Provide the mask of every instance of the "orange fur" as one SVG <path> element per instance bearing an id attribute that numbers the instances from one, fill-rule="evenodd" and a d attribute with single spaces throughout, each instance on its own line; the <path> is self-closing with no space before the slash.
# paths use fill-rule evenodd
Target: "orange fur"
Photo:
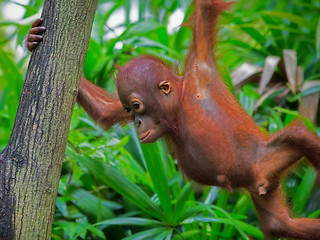
<path id="1" fill-rule="evenodd" d="M 124 123 L 130 121 L 131 117 L 125 112 L 119 99 L 111 94 L 106 92 L 102 89 L 96 86 L 87 80 L 82 76 L 80 83 L 79 92 L 77 100 L 80 105 L 85 109 L 89 116 L 102 126 L 104 129 L 108 129 L 116 123 Z"/>
<path id="2" fill-rule="evenodd" d="M 248 189 L 252 197 L 257 210 L 264 233 L 268 236 L 289 237 L 304 239 L 320 239 L 320 220 L 303 218 L 291 219 L 290 214 L 280 193 L 280 179 L 284 171 L 305 155 L 318 171 L 320 170 L 320 142 L 319 137 L 307 131 L 304 126 L 297 124 L 292 125 L 276 134 L 270 136 L 261 131 L 254 121 L 240 106 L 236 99 L 227 89 L 215 67 L 213 52 L 216 40 L 216 26 L 219 14 L 231 4 L 218 0 L 196 0 L 193 21 L 193 41 L 187 59 L 184 77 L 175 76 L 159 59 L 144 56 L 133 59 L 125 66 L 121 68 L 117 77 L 117 87 L 121 101 L 128 103 L 128 96 L 134 94 L 141 97 L 147 111 L 146 115 L 155 119 L 164 126 L 166 136 L 175 147 L 179 165 L 188 177 L 202 184 L 220 186 L 229 189 L 243 187 Z M 175 101 L 166 101 L 159 95 L 157 85 L 164 80 L 172 81 L 174 91 L 171 95 Z"/>
<path id="3" fill-rule="evenodd" d="M 320 239 L 320 220 L 301 218 L 292 219 L 280 191 L 280 179 L 284 172 L 305 155 L 318 172 L 320 171 L 320 141 L 319 137 L 307 131 L 305 127 L 297 123 L 290 126 L 275 134 L 270 136 L 261 131 L 254 121 L 241 107 L 233 95 L 229 92 L 216 69 L 213 54 L 217 35 L 216 25 L 220 13 L 228 8 L 231 3 L 226 3 L 221 0 L 194 0 L 195 8 L 193 18 L 193 39 L 187 59 L 185 72 L 185 76 L 176 76 L 164 63 L 153 57 L 144 56 L 133 59 L 125 66 L 119 68 L 117 87 L 120 100 L 82 78 L 79 91 L 78 101 L 93 119 L 106 128 L 117 122 L 134 120 L 141 141 L 154 141 L 161 136 L 166 136 L 176 151 L 179 164 L 188 177 L 200 183 L 208 185 L 216 185 L 230 189 L 235 188 L 247 188 L 252 197 L 265 235 L 303 239 Z M 128 107 L 132 116 L 127 115 L 123 109 L 122 104 Z M 158 85 L 165 81 L 167 85 Z M 163 91 L 163 86 L 168 88 Z"/>

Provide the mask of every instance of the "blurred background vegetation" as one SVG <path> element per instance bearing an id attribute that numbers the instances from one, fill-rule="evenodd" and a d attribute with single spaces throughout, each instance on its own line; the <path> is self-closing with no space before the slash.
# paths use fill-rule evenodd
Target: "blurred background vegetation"
<path id="1" fill-rule="evenodd" d="M 231 192 L 215 187 L 204 187 L 189 182 L 178 169 L 176 161 L 162 141 L 152 144 L 140 145 L 133 126 L 116 126 L 106 133 L 90 119 L 80 107 L 76 106 L 73 115 L 58 193 L 52 239 L 193 239 L 247 239 L 248 235 L 255 239 L 263 239 L 249 194 L 243 190 Z M 319 122 L 320 62 L 320 0 L 290 0 L 250 1 L 238 0 L 229 12 L 223 14 L 218 55 L 218 64 L 224 79 L 247 111 L 265 131 L 274 132 L 284 127 L 296 118 L 301 117 L 310 130 L 320 134 Z M 109 90 L 114 90 L 114 65 L 124 65 L 129 59 L 142 54 L 152 54 L 165 60 L 180 72 L 182 68 L 190 40 L 190 30 L 178 26 L 190 15 L 190 0 L 99 0 L 83 75 L 94 83 Z M 21 47 L 33 20 L 39 17 L 43 1 L 34 0 L 2 1 L 0 7 L 0 149 L 4 148 L 9 139 L 30 54 Z M 283 186 L 294 216 L 320 217 L 320 188 L 314 185 L 316 178 L 315 172 L 304 161 L 284 178 Z"/>

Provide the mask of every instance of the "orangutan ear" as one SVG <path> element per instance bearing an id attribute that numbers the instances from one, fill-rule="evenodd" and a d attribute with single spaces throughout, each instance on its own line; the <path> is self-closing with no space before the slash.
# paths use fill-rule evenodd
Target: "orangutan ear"
<path id="1" fill-rule="evenodd" d="M 168 95 L 172 90 L 172 84 L 168 81 L 161 81 L 158 86 L 164 94 Z"/>

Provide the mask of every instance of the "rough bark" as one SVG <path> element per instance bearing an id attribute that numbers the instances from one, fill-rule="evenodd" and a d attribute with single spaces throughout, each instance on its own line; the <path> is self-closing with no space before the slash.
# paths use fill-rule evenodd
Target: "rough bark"
<path id="1" fill-rule="evenodd" d="M 8 144 L 0 155 L 0 240 L 22 239 L 27 240 L 42 239 L 51 239 L 51 231 L 61 167 L 66 145 L 68 131 L 73 108 L 77 95 L 79 83 L 87 50 L 92 24 L 97 3 L 97 0 L 45 0 L 42 16 L 47 30 L 44 35 L 44 40 L 32 54 L 21 94 L 17 113 L 12 133 Z"/>

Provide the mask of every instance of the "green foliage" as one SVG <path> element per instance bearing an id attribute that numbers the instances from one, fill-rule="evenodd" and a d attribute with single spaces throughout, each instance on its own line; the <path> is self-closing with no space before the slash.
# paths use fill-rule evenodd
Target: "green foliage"
<path id="1" fill-rule="evenodd" d="M 125 239 L 143 239 L 150 237 L 157 239 L 168 239 L 172 236 L 178 236 L 183 233 L 192 232 L 197 228 L 204 235 L 203 239 L 215 235 L 220 235 L 219 231 L 214 231 L 216 224 L 229 226 L 229 230 L 225 230 L 223 235 L 227 238 L 237 235 L 242 239 L 249 235 L 262 239 L 262 232 L 245 222 L 247 218 L 240 210 L 244 205 L 239 204 L 236 208 L 227 202 L 230 194 L 215 187 L 206 187 L 204 195 L 194 191 L 192 185 L 185 182 L 175 163 L 171 158 L 162 141 L 152 144 L 140 145 L 132 127 L 122 129 L 135 141 L 134 148 L 142 162 L 138 163 L 127 150 L 128 136 L 122 137 L 117 131 L 103 132 L 90 120 L 86 119 L 85 123 L 95 127 L 97 132 L 93 134 L 100 136 L 83 144 L 83 139 L 79 138 L 79 131 L 86 136 L 88 130 L 84 127 L 71 129 L 69 139 L 73 143 L 68 145 L 66 156 L 67 162 L 77 161 L 83 170 L 84 175 L 89 174 L 93 178 L 94 186 L 101 189 L 100 196 L 108 196 L 109 200 L 119 201 L 119 196 L 124 203 L 116 218 L 105 217 L 93 224 L 104 232 L 111 226 L 118 225 L 129 228 L 132 235 L 126 234 L 126 229 L 122 230 L 124 234 L 129 236 Z M 64 185 L 65 189 L 73 188 L 74 183 L 84 187 L 85 183 L 81 177 L 79 182 L 72 178 L 70 185 Z M 93 191 L 93 186 L 88 186 L 87 191 Z M 64 190 L 63 196 L 71 197 Z M 224 209 L 233 209 L 232 214 Z M 112 188 L 105 190 L 104 185 Z M 247 206 L 251 206 L 251 202 L 246 202 Z M 83 111 L 76 109 L 75 113 Z M 218 201 L 217 205 L 212 203 Z M 220 206 L 221 201 L 225 203 Z M 87 207 L 92 208 L 88 203 Z M 80 120 L 79 125 L 83 124 Z M 117 125 L 116 129 L 121 128 Z M 198 194 L 203 195 L 199 198 Z M 73 138 L 75 132 L 76 138 Z"/>
<path id="2" fill-rule="evenodd" d="M 263 239 L 250 197 L 246 192 L 238 191 L 231 193 L 216 187 L 204 187 L 188 182 L 178 169 L 176 160 L 171 156 L 169 148 L 161 141 L 154 144 L 140 145 L 133 126 L 117 126 L 106 132 L 99 128 L 80 108 L 76 107 L 73 114 L 56 204 L 56 211 L 52 239 L 189 239 L 193 240 L 206 239 L 246 239 L 248 235 L 258 239 Z M 142 54 L 152 54 L 165 60 L 178 72 L 183 73 L 183 64 L 190 41 L 190 31 L 183 27 L 174 29 L 172 33 L 167 30 L 171 14 L 181 11 L 186 21 L 190 13 L 190 1 L 178 0 L 131 1 L 127 0 L 100 0 L 97 11 L 83 74 L 93 82 L 109 90 L 113 90 L 114 65 L 124 65 L 129 59 Z M 294 49 L 297 53 L 299 65 L 303 66 L 305 79 L 312 81 L 320 78 L 320 20 L 319 16 L 320 6 L 318 0 L 264 1 L 240 1 L 234 4 L 231 11 L 224 14 L 225 25 L 221 30 L 220 57 L 218 61 L 223 76 L 231 90 L 234 91 L 229 75 L 231 71 L 243 62 L 251 62 L 262 66 L 267 56 L 282 56 L 283 49 Z M 0 17 L 0 149 L 4 148 L 9 138 L 16 111 L 27 63 L 26 52 L 19 55 L 16 49 L 28 32 L 32 20 L 38 13 L 43 1 L 31 0 L 25 7 L 24 21 L 14 21 Z M 247 84 L 238 91 L 239 102 L 265 131 L 274 132 L 284 127 L 300 115 L 297 106 L 303 97 L 320 91 L 317 86 L 295 94 L 291 93 L 279 102 L 277 97 L 280 93 L 276 92 L 268 97 L 257 110 L 253 107 L 261 97 L 255 84 Z M 285 179 L 283 184 L 294 212 L 298 216 L 320 217 L 318 197 L 319 189 L 313 188 L 316 176 L 313 170 L 304 162 Z M 320 131 L 318 126 L 303 118 L 307 126 L 314 131 Z M 114 25 L 110 19 L 123 13 L 123 20 Z M 130 16 L 136 10 L 136 20 L 131 20 Z M 1 1 L 1 8 L 11 1 Z"/>

